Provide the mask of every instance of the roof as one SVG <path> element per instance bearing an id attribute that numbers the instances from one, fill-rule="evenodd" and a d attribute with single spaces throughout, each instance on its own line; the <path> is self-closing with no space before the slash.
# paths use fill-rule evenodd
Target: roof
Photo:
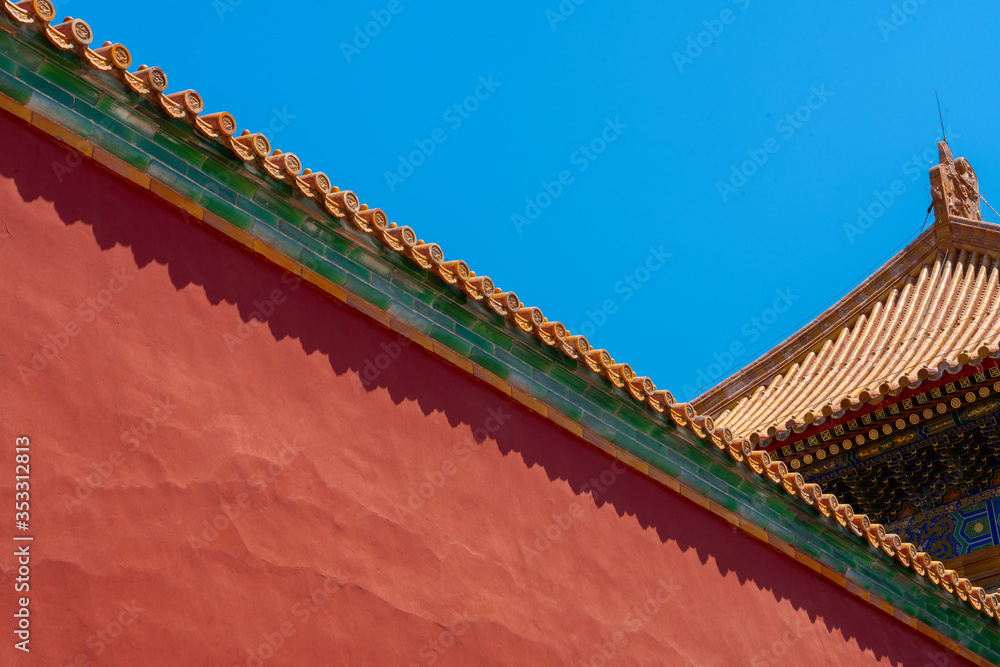
<path id="1" fill-rule="evenodd" d="M 843 299 L 761 359 L 694 401 L 699 408 L 717 415 L 716 423 L 729 427 L 737 439 L 747 438 L 757 447 L 808 429 L 903 392 L 998 355 L 1000 340 L 1000 228 L 987 223 L 954 219 L 930 228 Z"/>
<path id="2" fill-rule="evenodd" d="M 717 388 L 720 393 L 697 403 L 705 409 L 718 411 L 717 423 L 731 428 L 737 438 L 748 438 L 753 445 L 765 446 L 773 439 L 784 440 L 791 434 L 860 409 L 942 377 L 997 355 L 1000 343 L 1000 229 L 980 223 L 949 222 L 946 236 L 940 228 L 928 231 L 834 307 L 738 377 Z M 719 408 L 720 399 L 738 387 L 743 395 Z"/>
<path id="3" fill-rule="evenodd" d="M 272 148 L 263 134 L 237 130 L 236 118 L 225 112 L 204 113 L 205 101 L 193 90 L 168 91 L 167 75 L 157 67 L 130 69 L 133 57 L 125 46 L 109 42 L 91 50 L 92 30 L 83 20 L 70 18 L 53 25 L 54 9 L 49 0 L 27 0 L 3 5 L 12 22 L 0 24 L 0 107 L 180 209 L 190 219 L 214 229 L 420 345 L 641 472 L 691 499 L 746 533 L 763 540 L 832 581 L 982 665 L 978 656 L 995 656 L 996 631 L 983 625 L 984 616 L 1000 618 L 1000 595 L 991 596 L 846 505 L 744 441 L 633 370 L 555 322 L 459 260 L 447 259 L 441 245 L 421 240 L 412 228 L 391 223 L 385 212 L 362 204 L 356 193 L 336 188 L 322 172 L 305 169 L 295 154 Z M 874 559 L 887 557 L 967 604 L 940 609 L 935 588 L 914 584 L 913 577 L 885 576 Z M 957 642 L 975 646 L 975 654 Z"/>

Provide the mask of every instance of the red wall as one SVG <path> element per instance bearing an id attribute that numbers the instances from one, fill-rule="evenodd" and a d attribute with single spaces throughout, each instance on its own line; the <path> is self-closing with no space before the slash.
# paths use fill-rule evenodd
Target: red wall
<path id="1" fill-rule="evenodd" d="M 11 507 L 14 436 L 31 437 L 31 655 L 23 656 L 12 647 L 15 559 L 2 557 L 2 664 L 241 665 L 666 664 L 941 665 L 942 648 L 679 496 L 632 472 L 415 346 L 397 347 L 397 336 L 260 260 L 88 162 L 63 174 L 67 151 L 4 114 L 0 119 L 0 428 L 3 507 Z M 360 380 L 369 363 L 389 365 L 370 382 Z M 12 509 L 6 510 L 0 539 L 15 534 Z M 246 325 L 254 309 L 270 313 L 265 323 Z"/>

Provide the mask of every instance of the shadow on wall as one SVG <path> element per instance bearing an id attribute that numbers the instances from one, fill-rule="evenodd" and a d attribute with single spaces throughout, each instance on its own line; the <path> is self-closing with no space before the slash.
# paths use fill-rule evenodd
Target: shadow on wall
<path id="1" fill-rule="evenodd" d="M 211 304 L 234 303 L 246 323 L 262 297 L 277 289 L 285 291 L 288 300 L 265 321 L 275 339 L 296 338 L 306 353 L 322 352 L 336 374 L 363 374 L 366 363 L 398 339 L 394 332 L 382 329 L 374 333 L 370 319 L 311 289 L 289 291 L 281 270 L 233 246 L 230 241 L 191 221 L 149 194 L 128 184 L 108 194 L 106 173 L 90 162 L 57 177 L 50 164 L 66 160 L 66 150 L 15 120 L 0 113 L 0 175 L 14 180 L 22 199 L 51 201 L 65 225 L 88 225 L 102 250 L 119 245 L 129 247 L 140 269 L 152 263 L 165 265 L 177 291 L 193 284 L 202 287 Z M 808 613 L 813 622 L 821 616 L 828 632 L 837 631 L 877 657 L 898 664 L 909 650 L 898 644 L 888 650 L 886 633 L 859 611 L 857 598 L 816 578 L 812 571 L 790 560 L 775 568 L 776 552 L 753 538 L 733 533 L 729 524 L 637 473 L 627 471 L 628 483 L 614 484 L 595 501 L 587 491 L 589 481 L 608 469 L 607 457 L 538 416 L 519 409 L 508 425 L 491 435 L 504 455 L 518 453 L 526 467 L 541 466 L 550 480 L 565 480 L 587 503 L 610 504 L 621 518 L 634 517 L 643 528 L 654 528 L 662 543 L 674 542 L 684 551 L 694 549 L 703 565 L 712 561 L 722 575 L 733 575 Z M 443 412 L 452 426 L 464 424 L 474 429 L 481 425 L 483 410 L 480 392 L 453 389 L 474 383 L 492 392 L 457 369 L 447 368 L 451 383 L 426 383 L 421 380 L 428 372 L 441 372 L 441 360 L 414 347 L 364 385 L 368 391 L 384 387 L 394 402 L 415 401 L 425 414 Z M 144 211 L 141 221 L 134 213 Z"/>

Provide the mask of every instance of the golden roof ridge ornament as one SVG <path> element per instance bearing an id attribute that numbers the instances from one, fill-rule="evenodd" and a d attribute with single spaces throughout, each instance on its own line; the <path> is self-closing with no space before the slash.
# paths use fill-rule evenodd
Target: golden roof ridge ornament
<path id="1" fill-rule="evenodd" d="M 953 218 L 961 218 L 966 220 L 981 221 L 979 185 L 976 175 L 969 161 L 965 157 L 953 158 L 951 150 L 946 141 L 939 141 L 938 146 L 940 163 L 930 168 L 929 172 L 935 220 L 935 224 L 946 224 Z"/>

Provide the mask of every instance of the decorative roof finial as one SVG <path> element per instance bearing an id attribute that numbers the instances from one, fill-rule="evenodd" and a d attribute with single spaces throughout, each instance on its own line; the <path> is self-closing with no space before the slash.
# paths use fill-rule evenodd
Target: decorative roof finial
<path id="1" fill-rule="evenodd" d="M 935 223 L 946 223 L 951 218 L 960 218 L 976 221 L 981 221 L 979 186 L 977 177 L 968 160 L 963 157 L 954 160 L 949 145 L 942 140 L 938 145 L 940 164 L 932 167 L 929 172 L 935 219 Z"/>

